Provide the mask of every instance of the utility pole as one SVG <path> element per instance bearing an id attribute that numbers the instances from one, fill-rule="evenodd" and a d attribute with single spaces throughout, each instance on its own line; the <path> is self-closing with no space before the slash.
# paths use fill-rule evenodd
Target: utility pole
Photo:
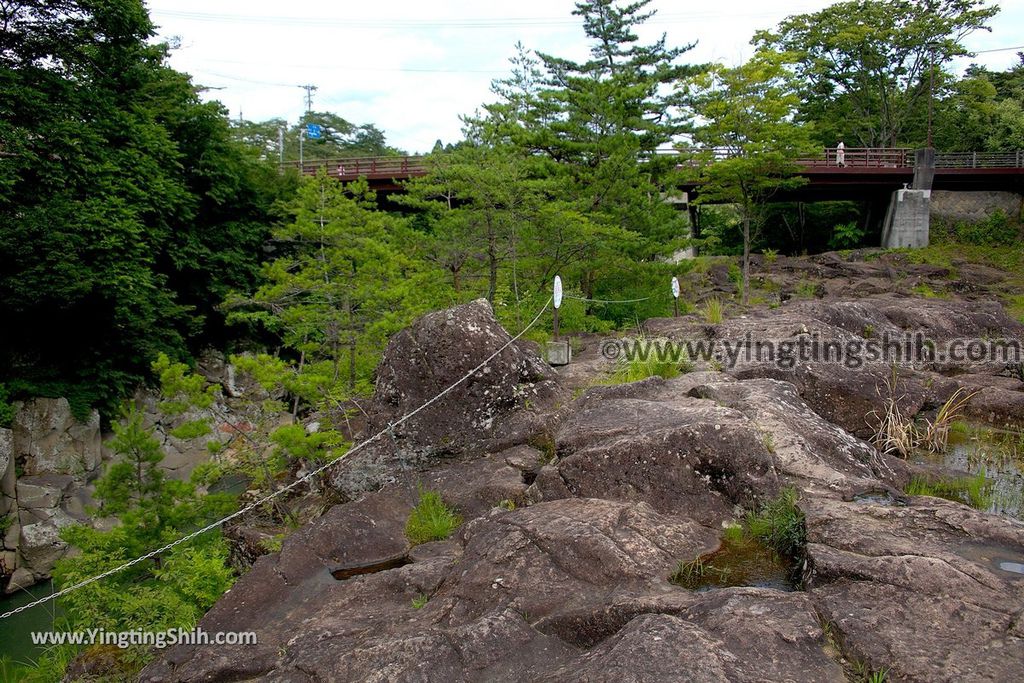
<path id="1" fill-rule="evenodd" d="M 929 53 L 929 91 L 928 110 L 927 133 L 927 142 L 926 147 L 930 148 L 934 145 L 932 140 L 933 116 L 934 84 L 934 55 L 935 43 L 928 43 Z"/>
<path id="2" fill-rule="evenodd" d="M 318 87 L 315 85 L 309 84 L 297 86 L 306 91 L 306 112 L 310 113 L 312 109 L 312 101 L 313 93 L 317 91 Z"/>
<path id="3" fill-rule="evenodd" d="M 285 129 L 283 125 L 279 125 L 278 130 L 279 165 L 283 169 L 284 159 L 284 135 Z"/>

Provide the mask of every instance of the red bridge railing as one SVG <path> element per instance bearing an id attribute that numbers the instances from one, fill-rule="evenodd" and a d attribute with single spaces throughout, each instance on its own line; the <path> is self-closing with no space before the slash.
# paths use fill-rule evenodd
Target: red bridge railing
<path id="1" fill-rule="evenodd" d="M 323 167 L 329 175 L 348 181 L 364 176 L 370 179 L 404 179 L 414 175 L 425 175 L 427 168 L 423 157 L 415 156 L 396 156 L 392 157 L 363 157 L 336 159 L 308 160 L 300 164 L 296 162 L 285 162 L 284 167 L 298 168 L 303 175 L 314 175 Z"/>
<path id="2" fill-rule="evenodd" d="M 303 175 L 314 175 L 323 167 L 329 175 L 350 182 L 364 175 L 369 179 L 385 180 L 392 179 L 399 180 L 427 174 L 427 166 L 424 156 L 395 156 L 391 157 L 365 157 L 337 159 L 309 160 L 300 165 L 296 162 L 286 162 L 285 167 L 298 168 Z M 1024 150 L 1005 152 L 940 152 L 936 154 L 936 169 L 995 169 L 1024 168 Z M 915 160 L 915 151 L 909 148 L 845 148 L 844 163 L 846 168 L 883 169 L 913 169 Z M 839 167 L 839 150 L 833 147 L 824 149 L 820 156 L 797 159 L 796 163 L 808 169 L 834 168 Z M 714 148 L 713 159 L 724 159 L 735 155 L 735 151 L 725 148 Z M 686 154 L 676 150 L 659 150 L 658 154 Z"/>

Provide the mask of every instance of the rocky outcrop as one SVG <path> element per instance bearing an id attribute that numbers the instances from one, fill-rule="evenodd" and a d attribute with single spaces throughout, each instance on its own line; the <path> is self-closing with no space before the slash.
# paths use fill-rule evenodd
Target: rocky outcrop
<path id="1" fill-rule="evenodd" d="M 796 386 L 800 395 L 821 417 L 864 439 L 871 436 L 877 424 L 877 412 L 890 382 L 909 416 L 936 409 L 961 387 L 968 391 L 981 390 L 967 403 L 965 415 L 1000 426 L 1024 423 L 1024 382 L 1003 362 L 958 363 L 942 358 L 899 365 L 894 379 L 892 366 L 885 362 L 866 362 L 866 354 L 846 354 L 843 363 L 824 360 L 823 351 L 812 351 L 812 344 L 823 350 L 829 344 L 845 349 L 862 349 L 868 341 L 878 342 L 886 337 L 902 345 L 905 334 L 917 334 L 940 351 L 949 340 L 1017 340 L 1024 348 L 1024 325 L 1009 317 L 997 302 L 971 302 L 969 306 L 954 300 L 879 297 L 856 300 L 794 300 L 777 310 L 763 310 L 711 326 L 691 318 L 650 320 L 645 324 L 650 334 L 681 341 L 729 342 L 738 361 L 726 370 L 738 379 L 768 378 L 787 381 Z M 759 342 L 775 351 L 774 359 L 758 358 L 755 345 Z M 807 350 L 802 358 L 798 349 L 801 342 Z M 789 345 L 790 354 L 780 353 L 784 345 Z"/>
<path id="2" fill-rule="evenodd" d="M 98 474 L 102 458 L 99 416 L 94 410 L 86 422 L 80 422 L 73 415 L 66 399 L 38 398 L 18 404 L 12 430 L 0 430 L 0 515 L 3 522 L 3 543 L 0 576 L 7 576 L 5 591 L 12 592 L 48 577 L 56 562 L 68 552 L 68 546 L 60 537 L 60 530 L 69 525 L 87 521 L 85 506 L 89 504 L 88 483 Z"/>
<path id="3" fill-rule="evenodd" d="M 411 418 L 393 427 L 385 437 L 350 457 L 332 473 L 331 483 L 342 495 L 351 497 L 392 480 L 395 472 L 428 465 L 438 459 L 498 450 L 527 441 L 545 429 L 542 416 L 564 395 L 554 380 L 554 372 L 526 345 L 512 344 L 483 368 Z M 495 318 L 486 299 L 426 315 L 391 339 L 377 372 L 373 401 L 368 409 L 367 435 L 378 432 L 437 396 L 509 342 L 510 337 Z"/>
<path id="4" fill-rule="evenodd" d="M 341 462 L 335 485 L 350 497 L 285 540 L 280 552 L 263 555 L 199 623 L 205 631 L 256 631 L 259 644 L 240 648 L 180 646 L 163 653 L 141 674 L 144 681 L 264 680 L 269 681 L 577 681 L 843 681 L 852 671 L 889 670 L 891 680 L 1015 680 L 1024 676 L 1024 597 L 1016 567 L 1024 565 L 1024 524 L 952 503 L 901 493 L 913 466 L 885 457 L 816 408 L 829 405 L 803 383 L 709 372 L 590 389 L 566 406 L 558 375 L 517 349 L 498 370 L 481 374 L 454 399 L 403 430 L 363 461 Z M 805 519 L 807 542 L 794 565 L 805 581 L 794 590 L 740 585 L 691 591 L 668 581 L 673 571 L 719 548 L 723 526 L 792 486 Z M 457 340 L 476 335 L 489 315 L 479 303 L 420 320 L 390 351 L 402 374 L 381 371 L 373 423 L 406 413 L 475 363 Z M 451 539 L 411 547 L 403 530 L 421 488 L 437 491 L 465 520 Z M 522 370 L 536 363 L 537 402 L 513 401 Z M 495 330 L 481 334 L 476 358 L 483 359 L 507 337 Z M 858 313 L 847 322 L 833 316 L 831 327 L 844 336 Z M 400 348 L 421 362 L 401 364 Z M 756 323 L 789 327 L 791 319 Z"/>
<path id="5" fill-rule="evenodd" d="M 100 415 L 94 409 L 86 422 L 79 422 L 73 415 L 67 399 L 36 398 L 18 405 L 13 424 L 13 437 L 14 457 L 22 466 L 27 475 L 59 474 L 70 475 L 81 484 L 96 475 L 101 461 Z"/>

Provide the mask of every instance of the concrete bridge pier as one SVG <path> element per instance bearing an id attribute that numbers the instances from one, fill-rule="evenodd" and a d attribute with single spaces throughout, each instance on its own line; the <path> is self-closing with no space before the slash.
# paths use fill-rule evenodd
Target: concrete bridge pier
<path id="1" fill-rule="evenodd" d="M 882 229 L 882 247 L 887 248 L 911 247 L 915 248 L 926 247 L 929 243 L 930 211 L 931 190 L 935 172 L 935 150 L 931 148 L 916 150 L 913 183 L 912 187 L 894 191 L 891 197 Z"/>

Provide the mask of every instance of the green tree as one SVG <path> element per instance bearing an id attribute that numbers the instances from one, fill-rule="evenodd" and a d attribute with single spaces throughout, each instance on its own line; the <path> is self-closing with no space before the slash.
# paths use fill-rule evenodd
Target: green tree
<path id="1" fill-rule="evenodd" d="M 188 77 L 166 67 L 167 46 L 152 43 L 153 27 L 140 0 L 66 1 L 58 2 L 17 2 L 0 5 L 0 21 L 5 27 L 0 47 L 0 227 L 0 315 L 19 334 L 0 335 L 0 377 L 15 394 L 65 395 L 80 414 L 95 403 L 113 409 L 138 383 L 159 351 L 182 357 L 199 346 L 225 341 L 223 317 L 215 307 L 230 288 L 253 288 L 274 201 L 289 191 L 282 180 L 232 140 L 222 107 L 201 102 Z"/>
<path id="2" fill-rule="evenodd" d="M 375 209 L 375 198 L 364 180 L 344 187 L 323 170 L 314 178 L 305 179 L 288 211 L 292 217 L 275 231 L 275 238 L 286 254 L 264 266 L 265 282 L 252 297 L 237 297 L 230 302 L 233 320 L 256 322 L 280 336 L 285 345 L 298 356 L 298 367 L 310 383 L 306 400 L 334 393 L 344 385 L 349 393 L 356 390 L 360 352 L 375 360 L 381 340 L 370 340 L 366 334 L 372 325 L 401 303 L 401 293 L 394 287 L 402 261 L 389 240 L 400 219 Z"/>
<path id="3" fill-rule="evenodd" d="M 776 30 L 759 32 L 753 40 L 758 46 L 789 53 L 801 86 L 801 120 L 816 122 L 819 142 L 833 146 L 837 140 L 855 141 L 866 148 L 924 143 L 906 138 L 908 123 L 927 106 L 932 72 L 940 89 L 945 80 L 941 68 L 952 58 L 969 54 L 962 41 L 970 32 L 987 28 L 987 23 L 998 11 L 998 7 L 986 5 L 984 0 L 853 0 L 835 4 L 817 12 L 792 16 L 783 21 Z"/>
<path id="4" fill-rule="evenodd" d="M 564 202 L 557 213 L 570 218 L 570 229 L 558 236 L 560 259 L 586 264 L 574 275 L 582 292 L 591 297 L 603 280 L 614 277 L 623 257 L 646 261 L 671 252 L 688 233 L 684 220 L 663 198 L 675 191 L 675 160 L 655 152 L 685 129 L 685 123 L 674 115 L 679 101 L 673 86 L 679 78 L 695 72 L 695 67 L 676 64 L 676 60 L 692 46 L 667 47 L 665 35 L 650 45 L 640 44 L 635 29 L 654 14 L 645 10 L 650 0 L 622 5 L 612 0 L 588 0 L 577 3 L 574 13 L 582 18 L 584 30 L 591 44 L 590 59 L 580 62 L 547 54 L 531 55 L 521 48 L 514 59 L 512 76 L 493 84 L 498 101 L 485 107 L 483 117 L 468 120 L 469 138 L 482 143 L 513 148 L 526 160 L 528 177 L 549 181 L 546 192 Z M 614 258 L 606 249 L 614 242 Z M 570 244 L 563 239 L 574 232 Z"/>
<path id="5" fill-rule="evenodd" d="M 717 66 L 688 80 L 690 110 L 702 123 L 695 128 L 692 137 L 694 147 L 683 149 L 684 155 L 691 160 L 694 174 L 700 182 L 698 202 L 732 203 L 739 209 L 743 238 L 742 300 L 747 304 L 749 289 L 749 262 L 751 239 L 763 221 L 765 204 L 780 191 L 797 187 L 805 180 L 794 175 L 797 169 L 794 160 L 805 154 L 810 146 L 809 127 L 794 122 L 793 117 L 800 101 L 789 73 L 784 66 L 783 56 L 773 52 L 759 51 L 750 61 L 733 69 Z"/>

